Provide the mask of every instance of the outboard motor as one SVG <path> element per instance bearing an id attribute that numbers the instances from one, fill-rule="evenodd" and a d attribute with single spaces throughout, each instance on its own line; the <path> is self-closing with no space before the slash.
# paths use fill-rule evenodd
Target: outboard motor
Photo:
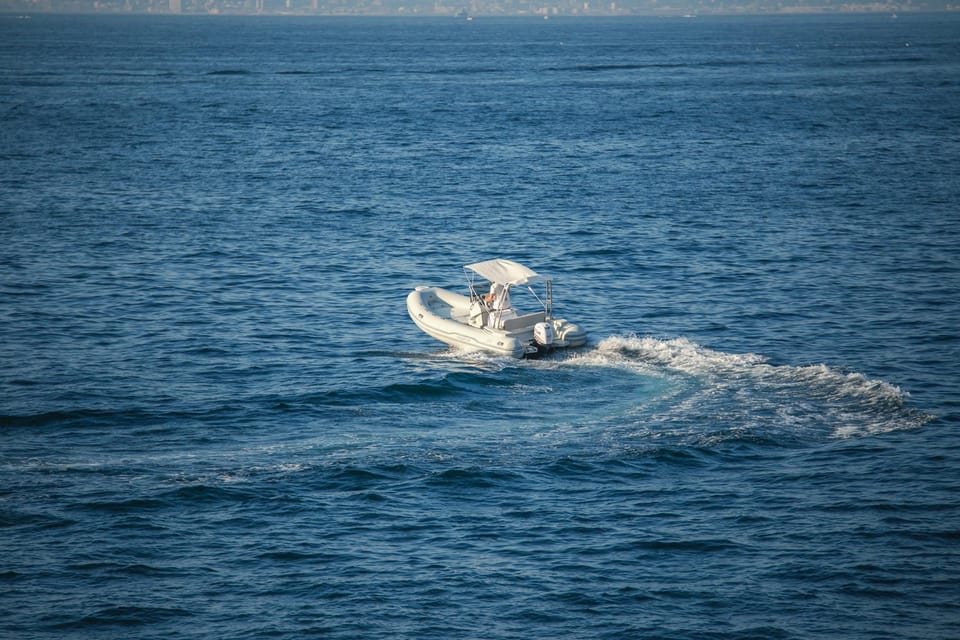
<path id="1" fill-rule="evenodd" d="M 534 327 L 534 340 L 539 354 L 550 352 L 554 347 L 554 333 L 552 323 L 546 322 L 539 322 Z"/>

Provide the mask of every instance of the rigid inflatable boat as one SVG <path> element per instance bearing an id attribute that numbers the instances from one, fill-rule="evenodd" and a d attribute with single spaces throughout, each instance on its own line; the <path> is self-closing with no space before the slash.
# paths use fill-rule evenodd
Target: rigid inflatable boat
<path id="1" fill-rule="evenodd" d="M 419 286 L 407 296 L 406 302 L 408 313 L 416 325 L 427 334 L 449 345 L 468 350 L 480 350 L 517 358 L 538 356 L 558 348 L 578 347 L 586 343 L 586 333 L 577 325 L 552 316 L 553 290 L 551 279 L 511 260 L 495 259 L 464 266 L 469 294 L 463 295 L 439 287 Z M 511 293 L 523 291 L 524 306 L 537 308 L 531 312 L 522 312 L 512 304 Z"/>

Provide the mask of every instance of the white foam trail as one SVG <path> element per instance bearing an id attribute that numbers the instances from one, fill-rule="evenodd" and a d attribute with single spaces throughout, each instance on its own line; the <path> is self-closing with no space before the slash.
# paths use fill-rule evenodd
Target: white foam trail
<path id="1" fill-rule="evenodd" d="M 749 367 L 766 362 L 763 357 L 751 354 L 731 354 L 708 349 L 681 337 L 669 340 L 662 340 L 650 337 L 629 336 L 611 336 L 604 339 L 598 344 L 597 349 L 600 353 L 627 353 L 653 363 L 676 370 L 694 374 L 699 374 L 726 369 Z"/>
<path id="2" fill-rule="evenodd" d="M 677 375 L 691 378 L 701 386 L 698 391 L 679 399 L 671 414 L 656 418 L 670 420 L 684 416 L 726 424 L 729 431 L 765 427 L 788 428 L 796 432 L 827 432 L 831 437 L 845 438 L 920 427 L 932 417 L 906 405 L 907 394 L 897 386 L 856 373 L 845 372 L 820 364 L 806 366 L 772 365 L 762 355 L 728 353 L 707 348 L 682 337 L 668 340 L 632 335 L 619 335 L 603 338 L 594 349 L 567 361 L 573 364 L 626 367 L 641 373 L 669 377 Z"/>

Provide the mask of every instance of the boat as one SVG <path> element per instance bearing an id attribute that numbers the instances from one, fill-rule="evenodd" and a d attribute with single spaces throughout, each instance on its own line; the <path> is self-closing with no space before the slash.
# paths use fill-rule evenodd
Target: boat
<path id="1" fill-rule="evenodd" d="M 585 331 L 567 320 L 553 317 L 553 280 L 511 260 L 498 258 L 463 266 L 469 294 L 465 295 L 446 289 L 432 286 L 417 286 L 406 298 L 407 311 L 415 324 L 428 335 L 451 346 L 470 351 L 480 350 L 514 358 L 538 357 L 557 349 L 583 346 L 587 338 Z M 535 311 L 523 312 L 513 305 L 511 293 L 523 292 L 523 306 L 536 307 Z"/>

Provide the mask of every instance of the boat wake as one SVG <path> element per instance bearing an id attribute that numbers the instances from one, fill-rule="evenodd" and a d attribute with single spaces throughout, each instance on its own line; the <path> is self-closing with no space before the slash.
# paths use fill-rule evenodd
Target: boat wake
<path id="1" fill-rule="evenodd" d="M 871 379 L 859 373 L 842 371 L 822 364 L 803 366 L 773 365 L 760 355 L 727 353 L 706 348 L 685 338 L 663 340 L 651 337 L 625 335 L 606 337 L 595 348 L 563 361 L 563 366 L 612 367 L 632 371 L 642 376 L 669 380 L 669 394 L 640 413 L 644 422 L 658 425 L 683 424 L 688 432 L 708 441 L 752 434 L 759 437 L 775 436 L 779 442 L 786 431 L 799 438 L 822 436 L 847 438 L 921 427 L 933 417 L 909 406 L 906 401 L 909 395 L 898 387 L 882 380 Z"/>
<path id="2" fill-rule="evenodd" d="M 52 429 L 63 429 L 81 439 L 87 447 L 73 446 L 63 463 L 70 468 L 112 464 L 117 451 L 146 465 L 183 468 L 185 455 L 216 477 L 243 477 L 228 462 L 240 459 L 243 470 L 266 465 L 311 464 L 318 456 L 330 464 L 372 465 L 403 463 L 431 468 L 436 464 L 517 464 L 524 459 L 619 459 L 738 446 L 798 446 L 920 428 L 934 417 L 910 405 L 908 394 L 893 384 L 821 364 L 798 366 L 771 364 L 764 356 L 716 351 L 684 338 L 666 339 L 617 334 L 585 348 L 530 361 L 453 349 L 430 353 L 379 351 L 364 352 L 359 359 L 372 373 L 366 378 L 323 389 L 299 389 L 292 392 L 259 392 L 229 402 L 189 400 L 174 406 L 86 408 L 21 415 L 0 415 L 0 425 L 16 429 L 23 452 L 47 445 Z M 377 378 L 371 362 L 389 363 L 393 370 Z M 258 426 L 281 422 L 287 428 L 279 442 L 276 431 Z M 153 439 L 149 454 L 139 450 L 144 436 Z M 246 435 L 237 442 L 238 428 Z"/>

